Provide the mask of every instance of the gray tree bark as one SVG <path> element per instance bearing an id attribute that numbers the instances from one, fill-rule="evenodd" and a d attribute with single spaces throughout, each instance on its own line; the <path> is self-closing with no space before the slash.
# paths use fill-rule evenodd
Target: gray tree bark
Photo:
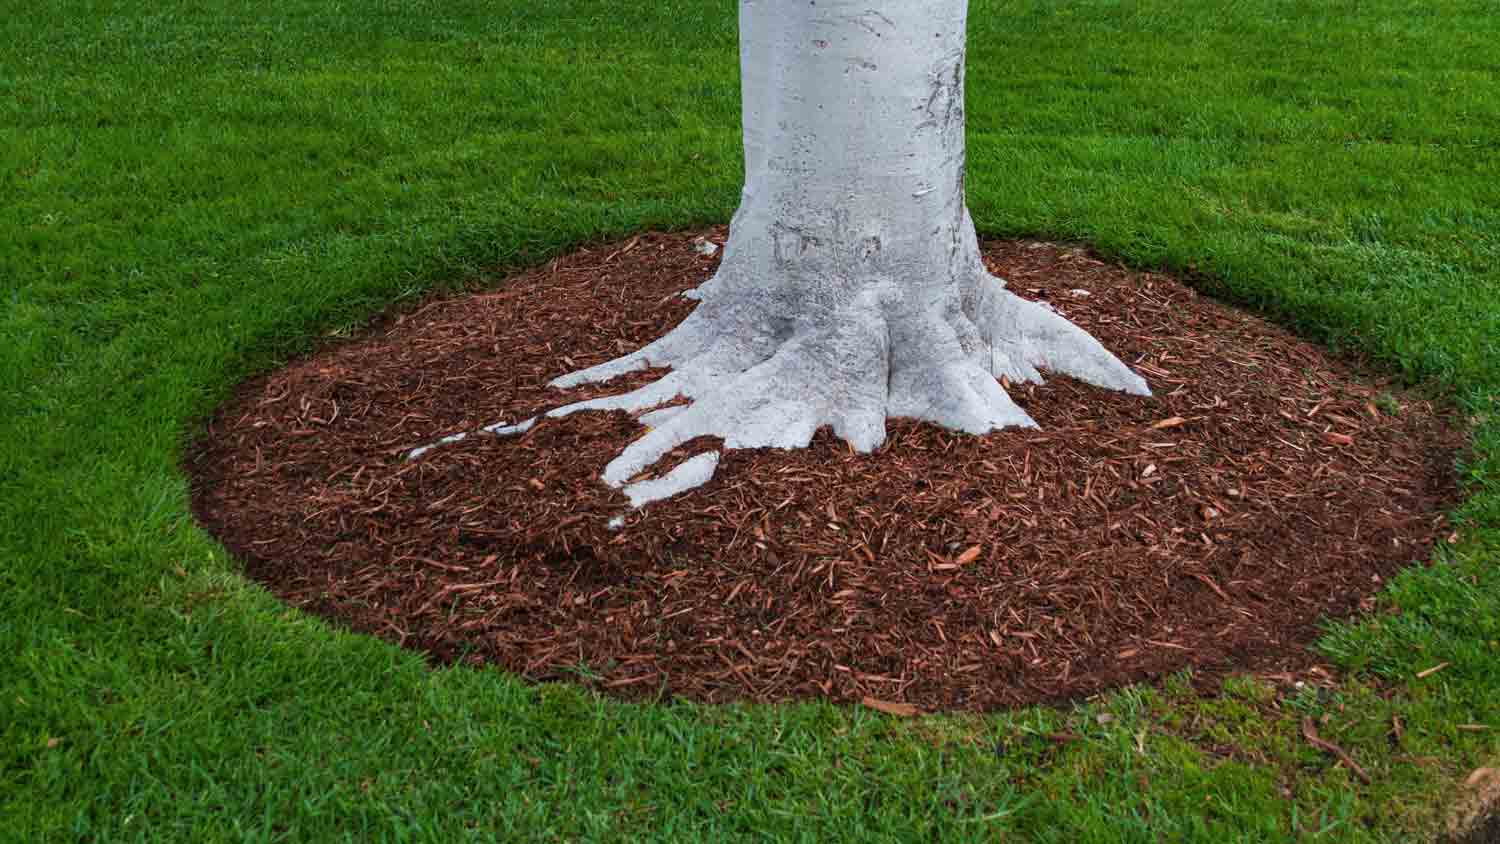
<path id="1" fill-rule="evenodd" d="M 1104 387 L 1148 396 L 1147 384 L 1091 337 L 1046 307 L 1016 297 L 984 269 L 965 199 L 964 86 L 967 0 L 741 0 L 740 19 L 745 185 L 718 274 L 691 295 L 701 303 L 675 330 L 639 351 L 553 381 L 560 389 L 648 367 L 671 367 L 670 374 L 632 393 L 560 407 L 552 416 L 593 409 L 651 410 L 682 396 L 692 403 L 651 411 L 641 418 L 651 429 L 607 466 L 603 479 L 619 487 L 677 446 L 700 435 L 722 436 L 726 448 L 804 447 L 825 424 L 861 452 L 883 443 L 887 417 L 913 417 L 975 434 L 1009 426 L 1035 426 L 997 381 L 1041 382 L 1039 368 L 1061 372 Z M 687 469 L 627 491 L 637 504 L 677 492 L 711 478 L 716 457 L 701 455 Z"/>

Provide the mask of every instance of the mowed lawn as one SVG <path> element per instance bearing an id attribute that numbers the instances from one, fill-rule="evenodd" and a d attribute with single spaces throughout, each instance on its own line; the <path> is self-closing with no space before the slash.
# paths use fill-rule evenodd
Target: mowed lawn
<path id="1" fill-rule="evenodd" d="M 381 308 L 637 230 L 727 221 L 741 185 L 735 6 L 730 0 L 286 0 L 0 1 L 0 841 L 387 841 L 683 839 L 1133 841 L 1403 841 L 1424 836 L 1469 770 L 1500 759 L 1500 9 L 1490 0 L 973 0 L 969 81 L 970 202 L 983 233 L 1081 239 L 1130 264 L 1188 273 L 1200 288 L 1259 311 L 1458 402 L 1477 425 L 1455 539 L 1387 588 L 1371 619 L 1331 627 L 1321 647 L 1347 673 L 1338 690 L 1285 696 L 1248 678 L 1202 700 L 1180 678 L 1069 707 L 903 721 L 856 707 L 624 705 L 571 686 L 532 686 L 494 670 L 428 668 L 420 657 L 286 609 L 252 583 L 190 517 L 180 459 L 186 441 L 239 380 L 359 326 Z M 1367 785 L 1299 735 L 1305 715 L 1371 774 Z"/>

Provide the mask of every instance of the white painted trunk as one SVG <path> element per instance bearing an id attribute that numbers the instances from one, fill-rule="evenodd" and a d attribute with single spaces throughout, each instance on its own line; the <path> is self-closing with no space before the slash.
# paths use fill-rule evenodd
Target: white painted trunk
<path id="1" fill-rule="evenodd" d="M 682 395 L 694 403 L 652 412 L 642 418 L 652 429 L 606 468 L 605 480 L 618 487 L 682 442 L 701 435 L 722 436 L 727 447 L 802 447 L 824 424 L 864 452 L 884 442 L 886 417 L 915 417 L 976 434 L 1033 421 L 1007 397 L 996 378 L 1040 382 L 1039 367 L 1063 372 L 1105 387 L 1148 395 L 1147 384 L 1093 339 L 1045 307 L 1020 300 L 984 270 L 965 202 L 964 62 L 967 0 L 908 0 L 898 3 L 838 0 L 741 0 L 740 19 L 746 181 L 720 270 L 694 294 L 702 303 L 676 330 L 634 354 L 554 381 L 561 388 L 650 366 L 670 366 L 670 375 L 634 393 L 561 407 L 554 416 L 589 409 L 647 410 Z"/>

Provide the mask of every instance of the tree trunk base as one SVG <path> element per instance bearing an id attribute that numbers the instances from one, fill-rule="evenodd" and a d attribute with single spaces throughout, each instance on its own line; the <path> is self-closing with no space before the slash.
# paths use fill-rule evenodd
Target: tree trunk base
<path id="1" fill-rule="evenodd" d="M 551 385 L 563 389 L 653 367 L 672 367 L 670 374 L 629 393 L 568 404 L 546 414 L 555 417 L 588 410 L 646 411 L 639 419 L 650 429 L 607 466 L 602 479 L 620 488 L 686 441 L 705 436 L 722 438 L 726 448 L 802 448 L 825 424 L 860 453 L 872 451 L 884 442 L 887 417 L 916 418 L 977 435 L 1007 427 L 1036 427 L 1036 423 L 1006 394 L 1001 381 L 1041 383 L 1041 368 L 1068 375 L 1095 385 L 1139 395 L 1150 395 L 1146 382 L 1086 333 L 1043 304 L 1027 301 L 1005 290 L 1003 282 L 980 270 L 958 286 L 959 295 L 916 307 L 893 285 L 871 285 L 832 313 L 813 321 L 814 330 L 783 338 L 754 302 L 705 302 L 677 328 L 659 340 L 629 355 L 555 379 Z M 667 405 L 684 398 L 692 403 Z"/>

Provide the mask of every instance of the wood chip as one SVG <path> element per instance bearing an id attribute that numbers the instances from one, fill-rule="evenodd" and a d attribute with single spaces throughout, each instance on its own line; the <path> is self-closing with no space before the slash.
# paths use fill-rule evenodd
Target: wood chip
<path id="1" fill-rule="evenodd" d="M 1415 675 L 1417 679 L 1425 679 L 1449 667 L 1450 662 L 1444 662 L 1424 670 L 1420 671 Z"/>
<path id="2" fill-rule="evenodd" d="M 1491 779 L 1500 778 L 1500 769 L 1487 767 L 1482 767 L 1476 769 L 1469 774 L 1465 781 L 1465 786 L 1472 788 L 1478 786 Z"/>
<path id="3" fill-rule="evenodd" d="M 864 706 L 893 716 L 910 717 L 920 714 L 921 710 L 912 704 L 887 701 L 866 696 L 861 701 Z"/>

